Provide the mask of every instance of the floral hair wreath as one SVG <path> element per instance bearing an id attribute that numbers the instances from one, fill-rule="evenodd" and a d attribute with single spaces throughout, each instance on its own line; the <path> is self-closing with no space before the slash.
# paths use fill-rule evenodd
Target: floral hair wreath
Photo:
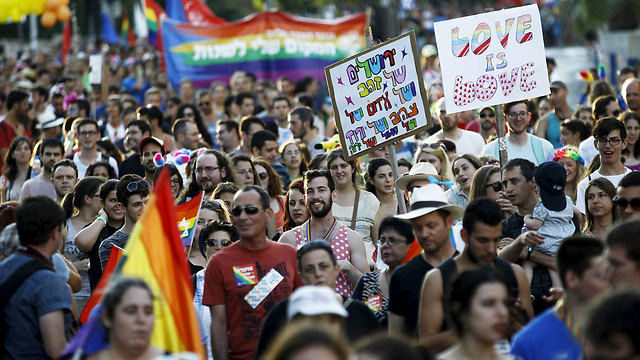
<path id="1" fill-rule="evenodd" d="M 574 160 L 578 162 L 584 166 L 585 162 L 581 155 L 579 153 L 572 149 L 561 149 L 563 150 L 559 150 L 554 153 L 553 161 L 559 161 L 560 159 L 569 158 Z"/>

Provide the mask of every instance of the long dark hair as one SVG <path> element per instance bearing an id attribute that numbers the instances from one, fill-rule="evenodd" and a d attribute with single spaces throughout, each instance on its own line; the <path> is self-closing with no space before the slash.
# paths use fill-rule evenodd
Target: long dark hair
<path id="1" fill-rule="evenodd" d="M 13 139 L 4 160 L 4 164 L 2 173 L 6 176 L 8 181 L 12 182 L 15 181 L 17 176 L 18 170 L 16 160 L 12 157 L 18 147 L 23 143 L 27 143 L 31 152 L 33 153 L 33 149 L 30 141 L 28 137 L 20 136 Z M 30 165 L 27 174 L 27 180 L 30 173 L 31 167 Z"/>
<path id="2" fill-rule="evenodd" d="M 265 189 L 269 194 L 270 197 L 274 198 L 277 196 L 282 195 L 283 191 L 283 186 L 280 177 L 268 161 L 263 158 L 258 158 L 253 161 L 254 167 L 257 165 L 264 167 L 269 175 L 269 181 L 267 190 Z"/>
<path id="3" fill-rule="evenodd" d="M 640 125 L 640 114 L 633 111 L 626 111 L 618 117 L 625 125 L 630 120 L 636 120 Z M 627 155 L 632 152 L 633 157 L 640 160 L 640 138 L 634 145 L 633 149 L 631 151 L 628 146 L 622 152 L 623 155 Z"/>
<path id="4" fill-rule="evenodd" d="M 85 196 L 92 196 L 97 192 L 105 181 L 102 177 L 87 176 L 75 184 L 73 192 L 66 194 L 64 197 L 61 205 L 65 212 L 66 219 L 70 218 L 73 214 L 75 208 L 79 210 L 84 206 L 84 200 Z"/>
<path id="5" fill-rule="evenodd" d="M 589 191 L 592 187 L 596 187 L 600 189 L 612 200 L 616 195 L 616 189 L 612 183 L 606 178 L 601 177 L 589 181 L 585 189 L 584 197 L 586 219 L 585 228 L 593 232 L 593 227 L 595 223 L 594 217 L 592 213 L 590 212 L 588 204 L 588 195 Z M 617 208 L 614 203 L 611 212 L 612 210 L 612 224 L 618 219 Z"/>
<path id="6" fill-rule="evenodd" d="M 288 205 L 291 191 L 295 189 L 299 191 L 303 194 L 305 194 L 304 189 L 304 182 L 302 178 L 301 179 L 297 179 L 291 182 L 289 186 L 289 190 L 287 192 L 285 197 L 284 216 L 284 220 L 283 231 L 287 231 L 297 226 L 291 216 Z"/>
<path id="7" fill-rule="evenodd" d="M 195 105 L 188 103 L 184 103 L 177 108 L 176 115 L 176 119 L 184 118 L 184 110 L 188 108 L 194 112 L 194 120 L 202 137 L 206 143 L 212 146 L 213 142 L 210 134 L 207 127 L 205 125 L 201 114 L 199 110 Z"/>

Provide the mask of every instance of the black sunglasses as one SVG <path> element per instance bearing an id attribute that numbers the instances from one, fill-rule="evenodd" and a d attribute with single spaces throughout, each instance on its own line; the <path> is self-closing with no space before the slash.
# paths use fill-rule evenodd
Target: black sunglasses
<path id="1" fill-rule="evenodd" d="M 242 213 L 244 211 L 249 215 L 254 215 L 258 213 L 262 209 L 256 206 L 252 205 L 249 205 L 244 207 L 238 206 L 234 207 L 231 212 L 231 214 L 235 217 L 239 217 Z"/>
<path id="2" fill-rule="evenodd" d="M 424 143 L 420 144 L 420 146 L 421 150 L 425 151 L 434 150 L 441 148 L 446 151 L 446 147 L 444 144 L 437 142 L 435 143 Z"/>
<path id="3" fill-rule="evenodd" d="M 493 182 L 495 183 L 486 184 L 486 187 L 492 187 L 494 192 L 498 192 L 503 190 L 503 184 L 500 182 Z"/>
<path id="4" fill-rule="evenodd" d="M 139 189 L 149 189 L 150 185 L 148 181 L 144 180 L 140 180 L 138 181 L 132 182 L 127 185 L 127 189 L 129 192 L 133 192 L 138 190 Z"/>
<path id="5" fill-rule="evenodd" d="M 222 210 L 222 207 L 218 202 L 214 201 L 210 201 L 206 200 L 202 202 L 201 207 L 210 207 L 214 209 L 215 210 Z"/>
<path id="6" fill-rule="evenodd" d="M 268 173 L 266 172 L 262 172 L 258 173 L 259 178 L 262 180 L 264 180 L 268 178 Z"/>
<path id="7" fill-rule="evenodd" d="M 205 242 L 208 248 L 209 247 L 216 247 L 218 244 L 219 243 L 224 247 L 228 246 L 232 244 L 232 241 L 229 239 L 224 239 L 220 240 L 214 239 L 207 239 Z"/>
<path id="8" fill-rule="evenodd" d="M 625 209 L 629 204 L 635 210 L 640 210 L 640 197 L 637 197 L 630 200 L 628 200 L 624 198 L 615 197 L 613 200 L 614 204 L 620 208 L 621 209 Z"/>
<path id="9" fill-rule="evenodd" d="M 322 176 L 329 174 L 330 174 L 330 171 L 327 169 L 310 169 L 312 170 L 308 170 L 303 173 L 303 176 L 306 176 L 309 172 L 313 171 L 317 173 Z"/>

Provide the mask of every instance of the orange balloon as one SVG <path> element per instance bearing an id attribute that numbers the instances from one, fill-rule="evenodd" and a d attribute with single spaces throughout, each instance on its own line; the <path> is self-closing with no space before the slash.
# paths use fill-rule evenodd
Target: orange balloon
<path id="1" fill-rule="evenodd" d="M 65 22 L 71 17 L 71 13 L 70 9 L 66 6 L 62 6 L 57 9 L 57 19 L 61 22 Z"/>
<path id="2" fill-rule="evenodd" d="M 57 11 L 57 10 L 60 6 L 60 0 L 46 0 L 44 5 L 45 9 L 45 10 L 53 12 Z"/>
<path id="3" fill-rule="evenodd" d="M 56 14 L 52 12 L 48 11 L 44 11 L 41 17 L 41 24 L 46 28 L 52 28 L 56 21 Z"/>
<path id="4" fill-rule="evenodd" d="M 59 5 L 61 6 L 65 5 L 63 6 L 68 6 L 69 2 L 69 0 L 59 0 Z"/>

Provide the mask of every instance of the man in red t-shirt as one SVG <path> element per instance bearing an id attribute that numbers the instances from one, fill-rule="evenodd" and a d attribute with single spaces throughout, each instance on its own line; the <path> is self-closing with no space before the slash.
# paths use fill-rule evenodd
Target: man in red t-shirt
<path id="1" fill-rule="evenodd" d="M 267 312 L 278 302 L 289 297 L 295 288 L 303 285 L 297 269 L 297 260 L 296 249 L 291 246 L 270 241 L 266 236 L 266 225 L 273 212 L 270 206 L 270 198 L 265 189 L 252 185 L 238 191 L 233 202 L 233 220 L 239 232 L 240 240 L 212 257 L 206 269 L 203 304 L 211 307 L 211 344 L 213 356 L 216 360 L 236 359 L 253 359 L 259 336 L 259 331 Z"/>
<path id="2" fill-rule="evenodd" d="M 29 109 L 28 94 L 19 90 L 15 90 L 10 92 L 7 98 L 7 107 L 8 111 L 5 117 L 0 124 L 0 169 L 3 165 L 3 162 L 13 139 L 17 136 L 26 136 L 31 138 L 31 134 L 27 127 L 23 124 L 27 121 L 27 113 Z"/>

